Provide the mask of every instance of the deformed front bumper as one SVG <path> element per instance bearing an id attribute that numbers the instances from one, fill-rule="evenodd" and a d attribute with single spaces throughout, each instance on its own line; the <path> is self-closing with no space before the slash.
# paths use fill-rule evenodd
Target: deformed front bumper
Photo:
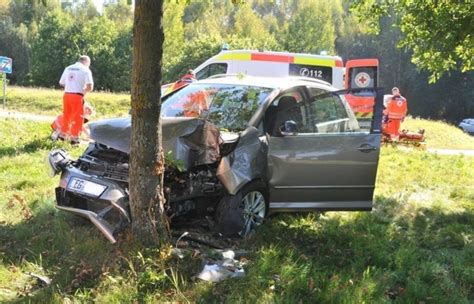
<path id="1" fill-rule="evenodd" d="M 70 164 L 62 168 L 61 177 L 59 187 L 56 188 L 56 200 L 58 209 L 73 213 L 89 220 L 98 228 L 111 243 L 115 243 L 114 233 L 118 231 L 131 222 L 129 211 L 129 198 L 127 190 L 117 183 L 107 179 L 88 174 Z M 83 184 L 94 185 L 104 190 L 99 194 L 95 191 L 91 194 L 88 190 L 77 185 L 77 181 Z"/>

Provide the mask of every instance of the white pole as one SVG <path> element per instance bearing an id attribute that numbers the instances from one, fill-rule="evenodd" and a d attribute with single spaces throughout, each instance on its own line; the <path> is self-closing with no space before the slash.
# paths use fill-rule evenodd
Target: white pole
<path id="1" fill-rule="evenodd" d="M 6 73 L 1 73 L 4 75 L 2 75 L 3 91 L 3 106 L 5 110 L 6 107 Z"/>

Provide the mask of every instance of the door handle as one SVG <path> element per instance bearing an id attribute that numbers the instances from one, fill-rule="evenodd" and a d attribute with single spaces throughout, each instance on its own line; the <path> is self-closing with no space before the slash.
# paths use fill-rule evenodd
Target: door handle
<path id="1" fill-rule="evenodd" d="M 369 152 L 377 150 L 377 147 L 375 146 L 373 146 L 369 144 L 363 144 L 357 149 L 360 151 L 365 153 L 369 153 Z"/>

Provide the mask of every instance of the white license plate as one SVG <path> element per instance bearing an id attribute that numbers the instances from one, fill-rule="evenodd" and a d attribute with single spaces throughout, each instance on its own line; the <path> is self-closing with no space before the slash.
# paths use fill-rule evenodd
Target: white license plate
<path id="1" fill-rule="evenodd" d="M 73 191 L 82 193 L 98 197 L 99 196 L 103 193 L 106 188 L 106 186 L 102 185 L 82 179 L 74 177 L 69 181 L 67 188 Z"/>

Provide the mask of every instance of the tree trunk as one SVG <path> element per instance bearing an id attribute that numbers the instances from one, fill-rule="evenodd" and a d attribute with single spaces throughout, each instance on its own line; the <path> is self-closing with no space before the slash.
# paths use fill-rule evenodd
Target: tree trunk
<path id="1" fill-rule="evenodd" d="M 130 164 L 130 202 L 132 218 L 132 231 L 135 237 L 146 245 L 161 245 L 169 239 L 167 218 L 164 212 L 163 184 L 164 160 L 161 144 L 161 129 L 160 108 L 161 104 L 160 93 L 161 67 L 164 37 L 162 24 L 163 10 L 163 0 L 136 0 L 135 5 L 133 36 L 132 96 L 131 104 L 132 128 Z"/>

